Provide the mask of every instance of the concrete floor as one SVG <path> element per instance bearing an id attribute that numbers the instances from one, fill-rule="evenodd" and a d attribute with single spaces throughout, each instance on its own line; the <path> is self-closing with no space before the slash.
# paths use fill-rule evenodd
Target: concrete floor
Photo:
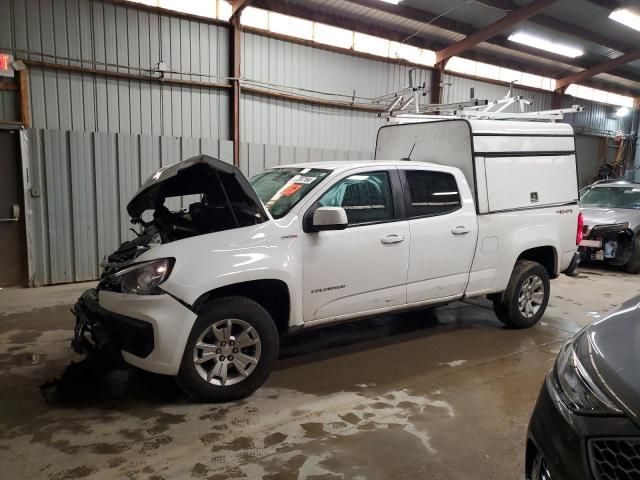
<path id="1" fill-rule="evenodd" d="M 125 398 L 110 398 L 106 391 L 87 392 L 54 404 L 44 402 L 38 386 L 61 375 L 68 362 L 81 359 L 69 350 L 73 321 L 68 309 L 86 284 L 27 290 L 0 290 L 0 461 L 2 478 L 43 478 L 55 480 L 86 478 L 174 479 L 191 478 L 300 479 L 304 478 L 417 479 L 522 479 L 526 427 L 541 383 L 563 341 L 587 323 L 638 292 L 638 278 L 617 271 L 584 268 L 577 278 L 562 277 L 553 282 L 550 306 L 540 325 L 522 332 L 503 329 L 484 300 L 473 300 L 435 309 L 351 323 L 308 332 L 284 341 L 281 358 L 274 374 L 263 388 L 247 400 L 225 405 L 192 404 L 180 394 L 171 379 L 139 373 Z"/>

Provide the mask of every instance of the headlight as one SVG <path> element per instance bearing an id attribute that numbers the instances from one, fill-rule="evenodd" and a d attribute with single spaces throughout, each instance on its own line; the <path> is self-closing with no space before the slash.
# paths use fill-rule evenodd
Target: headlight
<path id="1" fill-rule="evenodd" d="M 622 413 L 600 389 L 592 380 L 577 356 L 573 341 L 566 344 L 561 350 L 556 361 L 554 375 L 561 400 L 568 408 L 577 413 L 581 414 L 604 415 L 618 415 Z"/>
<path id="2" fill-rule="evenodd" d="M 167 279 L 173 266 L 174 258 L 164 258 L 133 265 L 107 277 L 102 283 L 108 290 L 143 295 L 152 295 L 164 293 L 157 287 Z"/>

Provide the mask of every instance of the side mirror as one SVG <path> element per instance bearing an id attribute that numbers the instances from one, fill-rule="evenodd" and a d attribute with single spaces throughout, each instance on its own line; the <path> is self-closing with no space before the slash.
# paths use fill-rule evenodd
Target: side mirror
<path id="1" fill-rule="evenodd" d="M 313 231 L 336 230 L 341 230 L 346 228 L 348 224 L 348 220 L 346 212 L 343 207 L 319 207 L 314 211 L 313 218 Z"/>

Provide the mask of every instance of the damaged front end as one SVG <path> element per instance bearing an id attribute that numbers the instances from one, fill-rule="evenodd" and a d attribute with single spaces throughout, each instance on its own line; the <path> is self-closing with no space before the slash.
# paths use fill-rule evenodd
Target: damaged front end
<path id="1" fill-rule="evenodd" d="M 139 228 L 140 232 L 135 232 L 137 238 L 125 242 L 114 252 L 105 259 L 103 274 L 110 274 L 125 266 L 154 245 L 164 244 L 199 235 L 248 226 L 264 222 L 269 218 L 260 200 L 244 175 L 234 166 L 205 155 L 200 155 L 160 169 L 145 182 L 128 204 L 127 211 L 131 218 L 131 222 Z"/>
<path id="2" fill-rule="evenodd" d="M 125 365 L 120 352 L 123 350 L 142 358 L 148 356 L 154 348 L 154 336 L 152 324 L 110 312 L 99 306 L 97 289 L 88 289 L 77 301 L 72 311 L 76 318 L 72 347 L 77 353 L 86 354 L 91 357 L 95 357 L 113 360 L 119 366 Z"/>
<path id="3" fill-rule="evenodd" d="M 136 237 L 123 243 L 103 261 L 100 279 L 97 289 L 87 290 L 76 303 L 72 311 L 77 319 L 72 348 L 79 353 L 113 359 L 122 364 L 122 351 L 127 352 L 140 358 L 146 358 L 154 350 L 154 331 L 151 323 L 111 312 L 100 305 L 101 294 L 114 295 L 118 294 L 139 295 L 148 300 L 166 293 L 159 287 L 170 274 L 175 262 L 175 258 L 163 258 L 141 261 L 140 256 L 156 246 L 216 232 L 255 225 L 268 220 L 268 216 L 256 193 L 242 173 L 234 166 L 205 155 L 200 155 L 160 169 L 144 183 L 128 204 L 127 211 L 138 231 L 132 230 Z"/>
<path id="4" fill-rule="evenodd" d="M 603 261 L 613 266 L 622 266 L 628 263 L 632 256 L 635 242 L 635 234 L 629 227 L 629 222 L 604 225 L 596 225 L 592 227 L 585 225 L 585 235 L 579 247 L 579 251 L 581 256 L 581 260 L 590 261 Z"/>

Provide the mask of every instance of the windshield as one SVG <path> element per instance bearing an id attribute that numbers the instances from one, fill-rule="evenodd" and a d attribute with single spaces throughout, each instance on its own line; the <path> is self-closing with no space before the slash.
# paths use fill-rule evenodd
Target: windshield
<path id="1" fill-rule="evenodd" d="M 595 187 L 584 193 L 580 200 L 580 205 L 583 207 L 623 208 L 624 209 L 640 209 L 640 184 L 639 186 L 621 187 Z"/>
<path id="2" fill-rule="evenodd" d="M 278 168 L 265 171 L 250 178 L 249 181 L 260 199 L 274 218 L 280 218 L 284 216 L 324 178 L 329 174 L 332 170 L 309 168 Z"/>

